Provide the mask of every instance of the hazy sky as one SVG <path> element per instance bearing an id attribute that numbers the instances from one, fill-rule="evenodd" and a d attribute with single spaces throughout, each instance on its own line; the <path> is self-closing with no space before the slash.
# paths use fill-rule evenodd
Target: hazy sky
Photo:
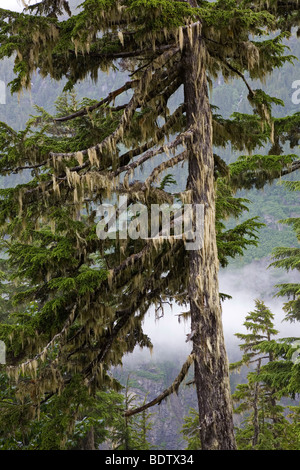
<path id="1" fill-rule="evenodd" d="M 1 0 L 0 5 L 1 3 L 1 8 L 6 9 L 17 11 L 22 11 L 23 8 L 21 0 Z"/>
<path id="2" fill-rule="evenodd" d="M 220 270 L 220 291 L 232 296 L 232 300 L 227 300 L 222 303 L 224 332 L 228 355 L 230 356 L 238 350 L 239 340 L 233 335 L 238 332 L 243 333 L 247 332 L 243 324 L 246 314 L 255 309 L 255 299 L 262 299 L 275 316 L 274 321 L 276 328 L 279 332 L 278 337 L 295 336 L 295 324 L 283 322 L 284 314 L 282 310 L 284 300 L 273 297 L 275 292 L 274 285 L 282 280 L 278 278 L 279 270 L 265 269 L 255 263 L 251 263 L 243 268 L 235 270 Z M 166 307 L 165 316 L 159 320 L 155 322 L 153 309 L 147 314 L 144 324 L 144 332 L 149 335 L 154 346 L 152 358 L 148 349 L 141 350 L 138 346 L 132 355 L 125 356 L 124 364 L 134 361 L 140 362 L 152 360 L 155 362 L 179 355 L 187 355 L 191 352 L 192 342 L 186 343 L 186 336 L 190 331 L 189 320 L 186 324 L 182 321 L 179 325 L 177 315 L 184 309 L 174 305 L 172 310 Z M 283 278 L 286 282 L 293 282 L 290 274 Z M 245 285 L 244 279 L 248 279 Z"/>

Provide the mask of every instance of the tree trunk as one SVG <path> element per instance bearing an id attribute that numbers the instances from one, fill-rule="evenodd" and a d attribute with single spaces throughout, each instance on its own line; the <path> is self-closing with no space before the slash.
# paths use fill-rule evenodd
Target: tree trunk
<path id="1" fill-rule="evenodd" d="M 205 48 L 200 37 L 200 26 L 198 31 L 194 27 L 193 40 L 186 32 L 184 36 L 183 57 L 184 88 L 187 122 L 187 128 L 192 126 L 195 130 L 193 140 L 187 143 L 189 155 L 189 169 L 188 188 L 191 192 L 191 204 L 204 204 L 204 238 L 202 248 L 189 251 L 189 294 L 191 318 L 191 327 L 193 334 L 193 351 L 196 357 L 195 362 L 195 383 L 197 391 L 199 410 L 201 446 L 203 450 L 223 450 L 236 448 L 233 426 L 233 417 L 227 356 L 224 343 L 221 307 L 219 296 L 218 273 L 219 264 L 216 243 L 215 220 L 215 196 L 214 165 L 212 145 L 212 120 L 208 94 L 207 81 L 204 60 Z"/>
<path id="2" fill-rule="evenodd" d="M 94 429 L 92 426 L 89 431 L 87 433 L 85 437 L 81 439 L 80 446 L 80 450 L 96 450 L 95 448 Z"/>
<path id="3" fill-rule="evenodd" d="M 259 402 L 258 404 L 259 398 L 259 382 L 257 381 L 254 386 L 253 410 L 253 424 L 254 432 L 252 442 L 252 446 L 254 447 L 258 444 L 259 432 L 259 418 L 258 414 Z M 260 372 L 261 364 L 261 359 L 259 359 L 256 371 L 256 375 L 258 376 Z"/>

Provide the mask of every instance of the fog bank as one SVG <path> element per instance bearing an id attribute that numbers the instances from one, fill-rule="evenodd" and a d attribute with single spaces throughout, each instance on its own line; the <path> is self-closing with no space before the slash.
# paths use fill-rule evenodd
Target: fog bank
<path id="1" fill-rule="evenodd" d="M 232 298 L 222 302 L 224 334 L 229 360 L 233 362 L 233 358 L 239 351 L 238 344 L 239 340 L 235 337 L 235 333 L 246 331 L 243 325 L 246 315 L 255 308 L 255 299 L 262 299 L 275 316 L 274 320 L 275 326 L 279 333 L 278 337 L 295 336 L 300 335 L 300 328 L 298 324 L 283 321 L 284 315 L 282 308 L 285 299 L 275 297 L 276 290 L 275 285 L 281 282 L 293 282 L 294 276 L 290 273 L 284 273 L 277 269 L 267 269 L 268 262 L 258 261 L 238 269 L 224 269 L 220 271 L 219 281 L 220 285 L 220 292 L 230 295 Z M 150 338 L 154 346 L 152 354 L 146 349 L 135 348 L 134 352 L 124 358 L 124 365 L 135 362 L 153 362 L 169 360 L 181 360 L 191 352 L 192 342 L 185 342 L 190 331 L 189 321 L 185 322 L 181 320 L 179 324 L 178 315 L 185 309 L 175 304 L 170 308 L 167 304 L 164 314 L 159 320 L 155 320 L 154 311 L 150 311 L 147 315 L 144 322 L 144 331 Z"/>

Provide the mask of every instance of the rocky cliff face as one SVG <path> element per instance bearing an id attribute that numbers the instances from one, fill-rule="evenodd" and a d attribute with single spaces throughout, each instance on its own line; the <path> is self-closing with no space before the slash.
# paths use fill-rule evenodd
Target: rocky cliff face
<path id="1" fill-rule="evenodd" d="M 187 444 L 181 432 L 184 422 L 184 418 L 188 416 L 191 408 L 198 409 L 197 397 L 195 387 L 189 384 L 193 379 L 193 367 L 191 367 L 187 376 L 181 385 L 179 389 L 178 395 L 174 393 L 160 404 L 152 407 L 147 410 L 151 415 L 150 420 L 152 427 L 148 432 L 147 436 L 147 440 L 151 445 L 153 450 L 186 450 Z M 160 360 L 158 355 L 151 360 L 147 359 L 139 361 L 125 361 L 123 368 L 116 368 L 113 372 L 114 377 L 125 387 L 129 377 L 129 393 L 135 396 L 136 406 L 142 405 L 144 401 L 148 402 L 156 398 L 166 389 L 170 386 L 178 375 L 186 357 L 184 353 L 178 351 L 167 356 L 162 353 Z M 232 373 L 230 378 L 232 391 L 233 392 L 237 383 L 246 382 L 247 367 L 238 373 Z M 235 362 L 240 358 L 240 354 L 238 346 L 235 342 L 229 343 L 229 358 L 230 362 Z M 239 426 L 241 418 L 235 414 L 234 419 L 234 424 Z M 131 406 L 135 406 L 133 402 Z"/>
<path id="2" fill-rule="evenodd" d="M 148 433 L 147 439 L 153 449 L 162 450 L 182 450 L 186 448 L 186 442 L 180 432 L 184 421 L 184 417 L 187 416 L 191 407 L 197 408 L 196 392 L 193 385 L 186 384 L 193 379 L 191 371 L 180 388 L 178 395 L 174 393 L 160 404 L 150 408 L 152 429 Z M 160 395 L 167 387 L 171 385 L 181 369 L 181 362 L 172 362 L 168 361 L 159 363 L 144 363 L 137 365 L 132 369 L 129 367 L 122 369 L 115 370 L 114 375 L 124 386 L 129 374 L 130 378 L 130 393 L 135 395 L 137 403 L 143 403 L 146 396 L 146 402 L 150 401 Z"/>

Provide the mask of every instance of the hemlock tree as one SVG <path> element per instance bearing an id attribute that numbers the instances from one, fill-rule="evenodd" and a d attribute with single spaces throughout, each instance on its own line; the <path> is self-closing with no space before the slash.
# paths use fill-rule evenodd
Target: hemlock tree
<path id="1" fill-rule="evenodd" d="M 1 191 L 1 213 L 2 235 L 9 235 L 8 252 L 18 277 L 24 281 L 24 291 L 18 294 L 18 300 L 26 305 L 18 323 L 1 327 L 1 338 L 11 340 L 10 373 L 17 380 L 20 374 L 19 391 L 24 400 L 31 399 L 36 407 L 69 384 L 73 373 L 79 373 L 91 392 L 104 384 L 111 385 L 110 366 L 119 364 L 124 353 L 132 351 L 135 345 L 152 346 L 141 327 L 143 316 L 152 304 L 161 306 L 166 299 L 189 305 L 193 350 L 175 382 L 156 402 L 177 389 L 189 366 L 194 362 L 196 386 L 199 404 L 200 436 L 202 449 L 235 449 L 227 359 L 223 337 L 218 282 L 218 263 L 217 236 L 230 244 L 231 238 L 216 232 L 215 194 L 218 183 L 216 176 L 224 171 L 222 159 L 213 153 L 213 145 L 223 148 L 229 141 L 234 149 L 252 151 L 263 144 L 291 139 L 294 129 L 299 127 L 299 116 L 295 116 L 280 127 L 271 116 L 271 106 L 280 102 L 259 90 L 253 90 L 245 77 L 245 72 L 253 79 L 262 79 L 292 57 L 284 55 L 283 40 L 299 22 L 298 1 L 274 1 L 268 6 L 261 2 L 231 0 L 214 2 L 155 0 L 85 0 L 78 14 L 62 21 L 57 18 L 64 10 L 68 12 L 68 2 L 44 0 L 28 8 L 26 15 L 0 10 L 0 57 L 15 55 L 16 78 L 11 84 L 12 93 L 30 85 L 33 72 L 56 79 L 68 78 L 67 89 L 89 75 L 96 81 L 98 71 L 122 67 L 125 76 L 124 85 L 97 103 L 89 103 L 53 120 L 45 115 L 31 123 L 23 133 L 18 134 L 3 124 L 1 128 L 1 174 L 32 170 L 33 178 L 29 183 Z M 96 233 L 96 206 L 114 195 L 126 195 L 129 203 L 158 204 L 173 203 L 175 199 L 204 206 L 204 238 L 202 247 L 188 251 L 183 240 L 151 240 L 122 238 L 99 240 Z M 230 174 L 235 185 L 262 184 L 300 167 L 296 155 L 282 156 L 279 144 L 269 156 L 242 157 Z M 253 116 L 234 115 L 229 121 L 213 113 L 209 100 L 208 86 L 220 73 L 226 78 L 241 77 L 249 91 L 248 97 L 254 111 Z M 186 189 L 175 195 L 156 185 L 159 174 L 183 162 L 189 163 Z M 134 178 L 141 165 L 163 154 L 164 159 L 143 182 Z M 170 112 L 170 98 L 183 87 L 183 103 Z M 251 224 L 231 233 L 234 240 L 248 233 Z M 221 243 L 219 252 L 225 258 L 226 251 Z M 227 255 L 239 251 L 234 245 Z M 29 300 L 34 311 L 28 311 Z"/>
<path id="2" fill-rule="evenodd" d="M 145 410 L 142 411 L 140 416 L 127 417 L 126 414 L 119 423 L 119 426 L 111 436 L 112 442 L 112 449 L 119 450 L 150 450 L 151 446 L 147 439 L 147 435 L 152 427 L 151 423 L 149 422 L 151 414 Z M 133 407 L 131 403 L 139 401 L 139 397 L 130 391 L 130 376 L 128 376 L 124 390 L 124 406 L 126 411 Z M 143 403 L 144 405 L 146 402 L 146 396 Z"/>
<path id="3" fill-rule="evenodd" d="M 277 295 L 279 297 L 287 297 L 288 299 L 284 306 L 284 310 L 286 314 L 286 320 L 292 322 L 300 321 L 300 287 L 299 283 L 286 283 L 275 286 L 279 289 Z M 300 270 L 300 248 L 296 246 L 297 247 L 279 247 L 273 250 L 273 261 L 270 266 L 278 268 L 282 268 L 287 271 Z M 300 217 L 291 217 L 280 222 L 288 225 L 292 227 L 299 243 L 300 243 Z M 300 181 L 287 181 L 283 183 L 290 191 L 300 191 Z"/>
<path id="4" fill-rule="evenodd" d="M 5 422 L 10 424 L 2 427 L 3 445 L 7 448 L 27 448 L 29 441 L 31 448 L 66 448 L 76 442 L 76 437 L 88 432 L 91 438 L 92 423 L 96 434 L 93 440 L 97 441 L 97 428 L 103 429 L 103 419 L 107 420 L 106 414 L 96 413 L 100 420 L 99 427 L 91 411 L 93 402 L 96 410 L 104 408 L 96 402 L 104 396 L 97 393 L 93 401 L 86 399 L 85 393 L 69 393 L 78 386 L 78 372 L 85 364 L 78 363 L 78 353 L 85 354 L 102 345 L 110 338 L 106 331 L 114 319 L 95 316 L 90 318 L 91 310 L 73 325 L 66 343 L 59 335 L 52 340 L 53 321 L 58 319 L 58 314 L 68 308 L 74 297 L 80 305 L 84 305 L 93 298 L 99 298 L 99 292 L 94 290 L 101 279 L 105 280 L 107 276 L 104 260 L 111 263 L 114 258 L 113 253 L 104 255 L 104 259 L 96 251 L 99 241 L 94 246 L 95 234 L 95 213 L 81 214 L 82 223 L 73 224 L 73 199 L 61 212 L 54 203 L 55 234 L 45 225 L 30 231 L 31 239 L 22 236 L 22 242 L 4 239 L 1 246 L 12 255 L 2 262 L 6 272 L 3 288 L 6 298 L 5 309 L 7 319 L 1 326 L 1 336 L 9 345 L 10 362 L 21 361 L 22 357 L 33 356 L 37 338 L 48 337 L 50 342 L 45 351 L 52 359 L 43 372 L 39 369 L 39 378 L 45 381 L 45 373 L 50 364 L 53 371 L 53 359 L 57 357 L 59 363 L 54 368 L 67 375 L 61 382 L 63 398 L 56 397 L 57 383 L 46 385 L 45 396 L 40 404 L 33 393 L 36 386 L 34 368 L 31 377 L 24 373 L 19 381 L 18 389 L 27 382 L 26 391 L 31 395 L 25 402 L 17 397 L 14 388 L 9 391 L 6 376 L 0 377 L 2 383 L 0 409 Z M 225 180 L 219 179 L 216 208 L 218 235 L 217 241 L 220 264 L 226 266 L 229 258 L 242 253 L 246 246 L 257 242 L 255 232 L 261 225 L 254 218 L 226 230 L 222 219 L 231 216 L 238 217 L 246 208 L 247 199 L 234 197 L 232 189 Z M 4 131 L 2 135 L 13 149 L 15 155 L 34 142 L 39 147 L 44 143 L 51 148 L 57 146 L 57 127 L 53 125 L 54 118 L 37 106 L 38 116 L 30 120 L 25 130 L 18 133 Z M 114 354 L 112 365 L 118 364 L 124 351 L 130 350 L 138 339 L 136 325 L 119 322 L 116 337 L 104 358 L 104 369 L 109 369 L 109 355 Z M 103 132 L 103 120 L 84 123 L 74 120 L 72 126 L 60 127 L 59 146 L 64 139 L 74 140 L 82 137 L 82 128 L 91 136 L 95 133 Z M 53 273 L 61 269 L 62 258 L 64 262 L 64 276 L 44 284 L 43 297 L 31 285 L 36 282 L 36 275 L 51 267 Z M 78 104 L 75 94 L 66 93 L 56 101 L 57 117 L 80 108 L 86 101 Z M 126 436 L 126 422 L 134 411 L 125 409 L 125 419 L 109 438 L 115 447 L 119 442 L 119 437 Z M 91 241 L 85 248 L 91 257 L 86 256 L 84 265 L 80 262 L 72 269 L 73 256 L 78 256 L 78 239 Z M 177 381 L 152 403 L 158 403 L 180 385 L 190 365 L 190 359 L 184 366 Z M 78 330 L 88 329 L 91 343 L 87 343 L 87 337 L 82 345 L 71 344 L 78 336 Z M 76 413 L 55 413 L 61 404 L 66 409 L 78 409 L 85 417 L 82 424 Z M 140 412 L 144 435 L 147 424 L 146 411 L 150 404 L 144 404 Z M 101 380 L 106 387 L 119 389 L 118 383 L 107 376 Z M 174 179 L 166 174 L 159 187 L 164 190 Z M 101 337 L 93 322 L 99 323 L 99 317 L 103 323 L 105 335 Z M 17 193 L 21 187 L 1 191 L 2 195 Z M 82 446 L 92 445 L 93 439 L 82 439 Z M 146 337 L 141 335 L 139 345 L 150 344 Z M 54 423 L 55 434 L 49 429 L 49 415 Z M 135 438 L 134 445 L 146 447 L 145 439 L 138 442 Z M 77 354 L 75 362 L 70 360 L 75 354 L 70 347 L 74 347 Z M 35 413 L 39 415 L 39 425 L 36 425 Z M 98 337 L 98 346 L 95 342 L 95 329 Z M 113 239 L 108 246 L 110 250 L 114 245 Z M 22 433 L 20 438 L 20 422 L 22 422 Z M 125 333 L 126 341 L 120 343 Z M 134 337 L 135 341 L 129 342 L 129 337 Z M 67 236 L 69 244 L 65 244 Z"/>
<path id="5" fill-rule="evenodd" d="M 238 384 L 233 394 L 233 399 L 236 404 L 234 413 L 246 416 L 241 423 L 235 430 L 238 450 L 299 450 L 299 406 L 285 406 L 279 401 L 283 397 L 294 397 L 299 390 L 299 365 L 290 362 L 291 348 L 287 340 L 278 340 L 274 338 L 278 332 L 274 327 L 273 321 L 274 316 L 262 301 L 255 300 L 255 310 L 249 312 L 244 323 L 248 333 L 237 333 L 236 336 L 242 340 L 240 347 L 244 354 L 240 361 L 230 364 L 230 371 L 240 370 L 244 366 L 248 367 L 247 382 Z M 185 422 L 181 431 L 188 445 L 187 450 L 200 449 L 201 445 L 199 440 L 198 425 L 199 421 L 197 411 L 191 408 L 189 416 L 185 418 Z M 298 376 L 298 388 L 294 387 Z M 290 369 L 294 369 L 293 374 Z"/>
<path id="6" fill-rule="evenodd" d="M 256 302 L 256 310 L 250 314 L 247 320 L 251 319 L 252 323 L 248 321 L 244 325 L 253 330 L 252 334 L 246 335 L 238 334 L 237 336 L 244 340 L 242 347 L 246 352 L 241 362 L 231 366 L 240 366 L 244 363 L 255 360 L 257 364 L 256 371 L 249 374 L 249 383 L 240 385 L 234 395 L 235 399 L 243 399 L 243 403 L 237 408 L 241 413 L 248 405 L 254 409 L 251 417 L 247 419 L 248 425 L 245 429 L 238 430 L 237 439 L 244 443 L 252 437 L 252 443 L 260 449 L 269 448 L 299 449 L 299 426 L 295 425 L 299 411 L 299 407 L 288 407 L 295 413 L 289 416 L 292 422 L 286 420 L 281 412 L 280 406 L 276 405 L 276 401 L 282 397 L 295 398 L 300 391 L 300 365 L 297 359 L 297 351 L 299 351 L 299 337 L 271 339 L 271 335 L 277 332 L 273 329 L 271 312 L 260 302 Z M 300 318 L 299 311 L 299 283 L 283 283 L 276 286 L 279 290 L 277 296 L 289 299 L 284 303 L 283 310 L 285 314 L 284 321 L 298 322 Z M 270 266 L 292 270 L 299 270 L 300 250 L 296 245 L 292 247 L 279 247 L 273 250 L 273 261 Z M 299 217 L 292 217 L 279 222 L 292 226 L 299 241 Z M 300 191 L 299 181 L 286 181 L 282 183 L 291 191 Z M 262 409 L 260 413 L 262 420 L 259 426 L 259 416 L 257 404 L 260 399 L 262 403 Z M 264 331 L 264 335 L 268 332 L 267 337 L 257 337 L 258 330 Z M 263 384 L 264 389 L 262 395 L 258 393 L 260 386 L 258 380 Z M 259 355 L 265 355 L 268 361 L 265 365 Z M 258 445 L 258 427 L 261 429 L 260 444 Z M 252 354 L 246 354 L 249 348 Z M 252 421 L 253 427 L 249 426 Z M 256 331 L 254 336 L 254 326 Z M 251 358 L 256 355 L 256 359 Z M 268 417 L 273 423 L 268 421 Z"/>
<path id="7" fill-rule="evenodd" d="M 283 338 L 275 342 L 274 341 L 269 344 L 265 344 L 264 348 L 267 353 L 275 354 L 279 359 L 268 364 L 263 367 L 261 373 L 264 381 L 270 386 L 276 387 L 278 396 L 295 398 L 300 392 L 300 368 L 299 355 L 300 339 L 298 335 L 290 338 Z M 282 283 L 276 286 L 278 289 L 277 296 L 285 298 L 283 309 L 285 316 L 284 320 L 295 323 L 300 321 L 300 286 L 298 281 Z M 282 268 L 287 271 L 294 270 L 298 273 L 300 266 L 300 249 L 296 246 L 290 247 L 278 247 L 273 252 L 273 261 L 270 265 L 277 268 Z M 300 217 L 291 217 L 280 222 L 293 226 L 298 242 L 300 239 Z M 296 191 L 300 191 L 300 186 L 299 181 L 288 181 L 283 183 L 289 190 Z M 295 407 L 295 415 L 300 412 Z"/>
<path id="8" fill-rule="evenodd" d="M 283 407 L 276 403 L 276 389 L 269 388 L 261 379 L 261 367 L 267 362 L 271 362 L 276 359 L 271 351 L 267 354 L 264 350 L 264 345 L 271 342 L 278 333 L 274 326 L 273 320 L 274 316 L 262 301 L 256 299 L 255 304 L 255 310 L 251 311 L 246 317 L 244 324 L 248 333 L 237 333 L 236 336 L 243 341 L 239 347 L 244 353 L 242 359 L 238 362 L 230 365 L 230 369 L 234 370 L 243 366 L 254 366 L 254 370 L 247 374 L 248 382 L 244 384 L 239 384 L 233 395 L 233 399 L 239 404 L 235 409 L 235 413 L 244 413 L 250 410 L 250 414 L 246 419 L 243 427 L 237 431 L 237 441 L 240 449 L 260 449 L 267 445 L 269 449 L 278 447 L 280 439 L 279 435 L 286 423 L 283 414 Z"/>
<path id="9" fill-rule="evenodd" d="M 24 400 L 21 404 L 15 391 L 11 389 L 9 381 L 2 373 L 0 379 L 0 396 L 1 402 L 0 407 L 1 411 L 0 420 L 0 450 L 67 450 L 71 449 L 84 450 L 94 450 L 111 439 L 112 434 L 116 434 L 123 419 L 124 409 L 124 396 L 115 391 L 99 391 L 93 396 L 88 393 L 88 389 L 83 385 L 80 375 L 74 376 L 60 394 L 56 394 L 40 405 L 39 413 L 36 413 L 35 408 L 29 400 Z"/>

